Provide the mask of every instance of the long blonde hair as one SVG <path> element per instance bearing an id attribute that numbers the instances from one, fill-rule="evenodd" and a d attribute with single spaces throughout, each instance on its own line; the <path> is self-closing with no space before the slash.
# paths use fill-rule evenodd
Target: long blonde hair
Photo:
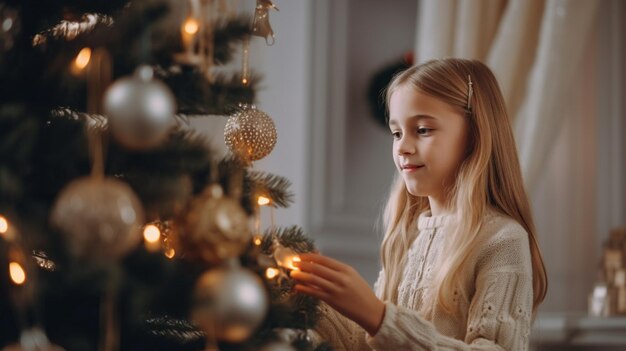
<path id="1" fill-rule="evenodd" d="M 464 112 L 469 120 L 469 143 L 467 156 L 459 167 L 456 182 L 450 192 L 449 203 L 457 221 L 445 247 L 446 253 L 437 274 L 433 278 L 433 291 L 439 305 L 449 313 L 458 313 L 453 302 L 453 293 L 459 282 L 469 278 L 461 276 L 463 264 L 478 245 L 477 237 L 486 211 L 492 208 L 516 220 L 528 232 L 532 262 L 533 282 L 533 313 L 544 298 L 547 290 L 547 275 L 536 237 L 536 232 L 522 178 L 515 142 L 503 97 L 495 77 L 488 67 L 479 61 L 450 58 L 430 61 L 410 68 L 395 76 L 386 91 L 387 107 L 391 96 L 400 85 L 409 84 L 418 91 L 438 99 Z M 417 235 L 416 222 L 420 213 L 429 209 L 428 198 L 409 195 L 402 178 L 398 176 L 393 185 L 383 215 L 385 233 L 381 249 L 381 257 L 384 274 L 381 299 L 397 303 L 398 288 L 409 247 Z M 468 110 L 468 77 L 472 77 L 473 89 Z"/>

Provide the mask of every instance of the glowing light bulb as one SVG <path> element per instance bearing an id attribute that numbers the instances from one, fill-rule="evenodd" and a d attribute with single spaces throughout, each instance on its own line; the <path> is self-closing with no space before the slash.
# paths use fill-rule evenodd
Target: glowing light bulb
<path id="1" fill-rule="evenodd" d="M 159 240 L 161 236 L 160 229 L 156 226 L 151 224 L 144 227 L 143 235 L 145 240 L 145 246 L 148 251 L 155 251 L 160 249 L 160 242 Z"/>
<path id="2" fill-rule="evenodd" d="M 167 258 L 171 259 L 175 256 L 176 252 L 173 248 L 170 248 L 166 250 L 165 253 L 164 253 Z"/>
<path id="3" fill-rule="evenodd" d="M 263 196 L 259 196 L 257 201 L 258 205 L 262 206 L 267 205 L 271 202 L 271 199 L 267 197 Z"/>
<path id="4" fill-rule="evenodd" d="M 24 283 L 26 279 L 26 274 L 24 270 L 21 265 L 17 262 L 10 262 L 9 267 L 9 271 L 11 279 L 16 285 L 20 285 Z"/>
<path id="5" fill-rule="evenodd" d="M 262 242 L 262 240 L 260 236 L 255 236 L 253 240 L 253 241 L 256 246 L 260 246 Z"/>
<path id="6" fill-rule="evenodd" d="M 267 268 L 265 274 L 268 279 L 272 279 L 279 275 L 280 271 L 278 269 L 269 267 L 271 268 Z"/>
<path id="7" fill-rule="evenodd" d="M 247 78 L 243 78 L 242 80 L 242 84 L 247 85 L 248 83 L 248 79 Z"/>
<path id="8" fill-rule="evenodd" d="M 78 70 L 81 70 L 85 68 L 89 63 L 91 56 L 91 49 L 87 47 L 85 47 L 80 51 L 75 60 L 75 65 Z"/>
<path id="9" fill-rule="evenodd" d="M 5 234 L 8 230 L 9 226 L 8 222 L 4 216 L 0 215 L 0 234 Z"/>
<path id="10" fill-rule="evenodd" d="M 190 18 L 185 21 L 183 28 L 184 32 L 190 35 L 193 35 L 197 33 L 199 29 L 199 25 L 197 21 L 192 18 Z"/>
<path id="11" fill-rule="evenodd" d="M 293 250 L 287 247 L 279 246 L 274 252 L 274 258 L 277 264 L 281 267 L 293 270 L 299 269 L 293 265 L 293 262 L 300 262 L 301 260 L 297 253 Z"/>
<path id="12" fill-rule="evenodd" d="M 16 233 L 15 228 L 13 228 L 9 222 L 4 216 L 0 215 L 0 238 L 4 237 L 5 240 L 9 241 L 9 242 L 14 240 L 16 236 Z"/>
<path id="13" fill-rule="evenodd" d="M 144 228 L 144 239 L 149 242 L 155 242 L 159 240 L 161 234 L 159 228 L 154 225 L 149 225 Z"/>

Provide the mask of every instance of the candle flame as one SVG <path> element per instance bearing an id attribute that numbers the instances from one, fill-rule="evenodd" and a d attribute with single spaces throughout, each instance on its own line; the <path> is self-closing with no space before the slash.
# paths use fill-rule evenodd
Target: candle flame
<path id="1" fill-rule="evenodd" d="M 12 280 L 15 284 L 20 285 L 24 283 L 26 279 L 26 274 L 24 270 L 20 264 L 16 262 L 10 262 L 9 266 L 9 270 L 10 276 Z"/>
<path id="2" fill-rule="evenodd" d="M 153 243 L 157 242 L 160 238 L 161 234 L 159 228 L 154 225 L 147 225 L 144 229 L 143 236 L 144 234 L 144 239 L 148 242 Z"/>
<path id="3" fill-rule="evenodd" d="M 5 234 L 8 230 L 9 226 L 8 222 L 4 216 L 0 215 L 0 234 Z"/>
<path id="4" fill-rule="evenodd" d="M 174 249 L 172 248 L 170 248 L 166 250 L 165 253 L 164 253 L 167 258 L 172 259 L 175 255 L 176 253 Z"/>
<path id="5" fill-rule="evenodd" d="M 199 25 L 197 21 L 192 18 L 190 18 L 185 21 L 183 28 L 184 32 L 190 35 L 193 35 L 197 33 L 199 29 Z"/>
<path id="6" fill-rule="evenodd" d="M 91 49 L 87 47 L 85 47 L 80 51 L 75 60 L 75 66 L 80 70 L 84 69 L 88 64 L 90 60 L 91 54 Z"/>
<path id="7" fill-rule="evenodd" d="M 258 205 L 265 206 L 263 205 L 268 205 L 271 201 L 271 199 L 267 197 L 263 196 L 259 196 L 258 199 Z"/>

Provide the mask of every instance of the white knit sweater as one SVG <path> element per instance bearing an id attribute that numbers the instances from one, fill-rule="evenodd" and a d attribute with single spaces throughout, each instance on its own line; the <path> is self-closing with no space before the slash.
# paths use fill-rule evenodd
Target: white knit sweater
<path id="1" fill-rule="evenodd" d="M 479 237 L 481 242 L 477 251 L 464 266 L 466 277 L 473 277 L 455 294 L 461 315 L 453 316 L 435 305 L 429 315 L 421 316 L 427 304 L 434 304 L 434 299 L 428 296 L 435 265 L 435 258 L 440 254 L 450 217 L 432 216 L 427 212 L 420 215 L 418 222 L 419 234 L 410 248 L 403 278 L 399 286 L 398 305 L 386 302 L 384 317 L 379 331 L 373 336 L 368 336 L 364 330 L 326 305 L 322 305 L 322 316 L 316 331 L 337 350 L 361 351 L 366 350 L 528 350 L 533 297 L 531 257 L 527 232 L 516 221 L 492 211 L 484 220 Z M 377 295 L 381 295 L 378 288 L 385 272 L 381 272 L 375 287 Z"/>

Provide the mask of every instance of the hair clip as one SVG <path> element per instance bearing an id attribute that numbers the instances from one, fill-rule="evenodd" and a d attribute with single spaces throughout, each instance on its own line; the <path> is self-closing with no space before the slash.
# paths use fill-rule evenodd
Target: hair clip
<path id="1" fill-rule="evenodd" d="M 471 111 L 471 107 L 470 103 L 473 93 L 473 84 L 471 80 L 471 76 L 469 74 L 468 77 L 468 88 L 467 105 L 467 109 Z"/>

